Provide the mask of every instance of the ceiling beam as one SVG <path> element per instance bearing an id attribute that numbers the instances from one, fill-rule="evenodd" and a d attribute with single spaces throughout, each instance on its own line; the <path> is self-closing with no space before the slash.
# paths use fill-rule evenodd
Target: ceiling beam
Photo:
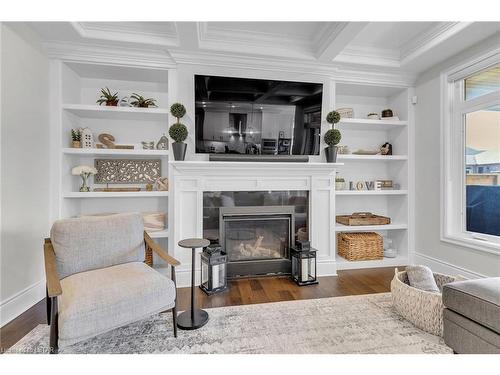
<path id="1" fill-rule="evenodd" d="M 440 23 L 426 31 L 407 43 L 401 50 L 400 62 L 400 66 L 404 66 L 408 64 L 437 47 L 466 29 L 471 26 L 474 22 L 440 22 Z"/>
<path id="2" fill-rule="evenodd" d="M 325 31 L 319 41 L 317 49 L 315 54 L 318 61 L 325 62 L 331 62 L 370 22 L 340 22 L 338 23 L 332 23 Z"/>
<path id="3" fill-rule="evenodd" d="M 197 50 L 199 47 L 199 27 L 198 22 L 176 22 L 176 28 L 178 36 L 179 42 L 179 47 L 184 50 Z"/>

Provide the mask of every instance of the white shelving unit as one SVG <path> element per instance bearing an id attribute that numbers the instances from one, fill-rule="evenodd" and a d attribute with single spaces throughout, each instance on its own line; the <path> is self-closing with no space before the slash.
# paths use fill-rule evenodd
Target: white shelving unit
<path id="1" fill-rule="evenodd" d="M 352 161 L 382 161 L 386 162 L 395 161 L 404 161 L 408 160 L 408 155 L 368 155 L 348 154 L 338 154 L 338 160 L 341 161 L 347 160 Z"/>
<path id="2" fill-rule="evenodd" d="M 169 150 L 142 150 L 141 141 L 158 141 L 163 134 L 167 134 L 169 121 L 169 104 L 168 87 L 169 71 L 165 69 L 106 64 L 55 61 L 52 69 L 53 89 L 53 113 L 59 113 L 54 118 L 54 132 L 58 137 L 57 147 L 53 151 L 53 156 L 59 175 L 54 179 L 58 185 L 54 190 L 54 201 L 58 203 L 53 211 L 54 219 L 109 213 L 158 211 L 168 213 L 168 191 L 145 191 L 145 184 L 114 185 L 118 187 L 140 187 L 142 191 L 120 192 L 97 192 L 92 190 L 106 185 L 98 185 L 90 178 L 91 192 L 79 192 L 80 177 L 71 175 L 71 168 L 78 165 L 86 165 L 93 166 L 96 158 L 121 159 L 161 159 L 161 176 L 168 177 Z M 135 149 L 71 148 L 71 128 L 91 128 L 96 144 L 100 133 L 108 133 L 114 136 L 117 144 L 133 145 Z M 119 98 L 128 97 L 134 92 L 157 100 L 158 108 L 110 107 L 97 105 L 96 101 L 100 95 L 100 88 L 108 87 L 113 92 L 118 92 Z M 169 233 L 168 227 L 161 231 L 151 232 L 151 236 L 159 241 L 167 248 Z"/>
<path id="3" fill-rule="evenodd" d="M 81 199 L 96 198 L 135 198 L 158 197 L 168 197 L 168 191 L 152 191 L 122 192 L 98 192 L 92 191 L 90 192 L 70 192 L 64 194 L 64 198 L 77 198 Z"/>
<path id="4" fill-rule="evenodd" d="M 339 224 L 337 223 L 335 227 L 335 232 L 359 232 L 376 231 L 399 230 L 404 230 L 408 229 L 408 225 L 401 223 L 395 223 L 384 225 L 374 225 L 354 226 L 350 226 Z"/>
<path id="5" fill-rule="evenodd" d="M 360 196 L 367 195 L 371 196 L 396 195 L 406 195 L 408 194 L 408 190 L 382 190 L 378 191 L 372 190 L 362 190 L 358 191 L 354 190 L 337 190 L 335 194 L 337 195 Z"/>
<path id="6" fill-rule="evenodd" d="M 113 120 L 127 120 L 150 121 L 167 121 L 169 112 L 167 108 L 146 108 L 124 107 L 102 106 L 91 104 L 63 104 L 62 108 L 63 110 L 82 118 Z"/>
<path id="7" fill-rule="evenodd" d="M 411 152 L 409 139 L 412 120 L 410 105 L 410 91 L 404 88 L 336 82 L 335 94 L 336 108 L 348 107 L 354 109 L 354 118 L 343 118 L 336 126 L 342 133 L 341 145 L 346 145 L 349 149 L 350 154 L 339 154 L 337 159 L 345 165 L 338 167 L 338 176 L 343 177 L 349 186 L 349 181 L 360 182 L 379 180 L 392 180 L 400 186 L 400 190 L 366 190 L 356 191 L 344 190 L 336 191 L 336 215 L 351 214 L 355 212 L 371 212 L 391 218 L 391 224 L 387 225 L 348 226 L 336 223 L 335 232 L 376 232 L 391 239 L 398 252 L 398 257 L 372 261 L 349 261 L 337 255 L 336 260 L 338 270 L 347 269 L 382 267 L 388 267 L 408 264 L 409 258 L 410 224 L 409 207 L 411 200 L 410 168 Z M 359 150 L 376 150 L 386 142 L 392 143 L 394 155 L 360 155 L 351 153 Z M 363 118 L 370 112 L 378 113 L 387 108 L 391 108 L 399 120 L 375 120 Z"/>
<path id="8" fill-rule="evenodd" d="M 99 156 L 103 155 L 112 156 L 155 156 L 168 157 L 168 150 L 153 150 L 131 149 L 94 149 L 72 148 L 63 148 L 62 151 L 64 154 L 86 156 Z"/>

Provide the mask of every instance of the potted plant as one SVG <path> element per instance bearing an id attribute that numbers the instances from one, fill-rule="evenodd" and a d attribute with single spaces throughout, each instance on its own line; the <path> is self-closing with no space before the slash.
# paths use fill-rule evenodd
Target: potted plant
<path id="1" fill-rule="evenodd" d="M 90 189 L 88 185 L 88 178 L 92 175 L 98 174 L 96 168 L 90 166 L 80 165 L 82 166 L 77 166 L 72 169 L 72 175 L 76 175 L 81 177 L 82 179 L 82 185 L 79 190 L 81 192 L 88 192 L 91 190 Z"/>
<path id="2" fill-rule="evenodd" d="M 72 147 L 75 148 L 81 148 L 81 133 L 80 129 L 71 129 Z"/>
<path id="3" fill-rule="evenodd" d="M 337 129 L 334 128 L 334 125 L 340 121 L 340 114 L 336 111 L 330 111 L 327 116 L 326 119 L 328 123 L 332 124 L 332 129 L 328 130 L 325 135 L 324 140 L 328 147 L 325 148 L 325 153 L 327 163 L 335 163 L 337 156 L 337 145 L 341 139 L 341 132 Z"/>
<path id="4" fill-rule="evenodd" d="M 169 135 L 174 141 L 172 144 L 172 148 L 174 155 L 174 159 L 180 161 L 184 160 L 187 147 L 187 144 L 183 142 L 188 137 L 188 132 L 187 128 L 184 124 L 180 123 L 180 119 L 185 115 L 186 111 L 185 107 L 179 103 L 174 103 L 170 108 L 170 112 L 172 116 L 176 117 L 177 122 L 169 128 Z"/>
<path id="5" fill-rule="evenodd" d="M 133 93 L 130 98 L 131 99 L 130 103 L 132 106 L 144 108 L 153 107 L 157 107 L 156 102 L 156 100 L 152 98 L 145 98 L 141 95 L 134 93 Z"/>
<path id="6" fill-rule="evenodd" d="M 345 183 L 345 179 L 342 177 L 336 177 L 335 182 L 335 189 L 338 190 L 344 190 L 346 185 Z"/>
<path id="7" fill-rule="evenodd" d="M 101 94 L 100 98 L 96 102 L 101 106 L 104 102 L 106 106 L 117 106 L 118 104 L 118 93 L 111 94 L 111 92 L 108 87 L 101 89 Z"/>

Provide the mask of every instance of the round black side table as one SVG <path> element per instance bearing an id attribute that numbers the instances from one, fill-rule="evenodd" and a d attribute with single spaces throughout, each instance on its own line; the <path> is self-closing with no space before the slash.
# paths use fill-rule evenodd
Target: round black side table
<path id="1" fill-rule="evenodd" d="M 180 314 L 177 319 L 177 327 L 184 330 L 192 330 L 200 328 L 208 322 L 209 317 L 207 312 L 201 309 L 197 309 L 195 306 L 195 256 L 197 248 L 204 248 L 211 244 L 209 240 L 197 238 L 192 238 L 190 239 L 186 239 L 179 241 L 178 246 L 185 248 L 192 248 L 192 266 L 191 299 L 191 306 L 190 310 L 187 310 Z"/>

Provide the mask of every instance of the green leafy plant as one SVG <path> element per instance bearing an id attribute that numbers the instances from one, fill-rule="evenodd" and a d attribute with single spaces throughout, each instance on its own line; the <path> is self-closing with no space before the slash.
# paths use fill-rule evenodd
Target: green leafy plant
<path id="1" fill-rule="evenodd" d="M 338 129 L 334 129 L 333 126 L 340 121 L 340 114 L 336 111 L 332 111 L 327 114 L 326 119 L 328 123 L 332 124 L 332 129 L 328 130 L 324 136 L 324 140 L 326 144 L 330 147 L 336 146 L 340 141 L 341 139 L 341 133 Z"/>
<path id="2" fill-rule="evenodd" d="M 342 177 L 336 177 L 335 182 L 345 182 L 345 179 Z"/>
<path id="3" fill-rule="evenodd" d="M 117 106 L 118 102 L 118 93 L 111 94 L 111 90 L 107 87 L 101 89 L 101 94 L 100 98 L 95 102 L 101 105 L 104 103 L 108 106 Z"/>
<path id="4" fill-rule="evenodd" d="M 72 141 L 79 142 L 77 141 L 81 141 L 81 131 L 78 129 L 71 129 L 71 135 Z"/>
<path id="5" fill-rule="evenodd" d="M 188 135 L 188 131 L 186 126 L 184 124 L 177 122 L 169 128 L 169 136 L 176 142 L 182 142 L 186 139 Z"/>
<path id="6" fill-rule="evenodd" d="M 157 107 L 156 102 L 156 100 L 152 98 L 145 98 L 139 94 L 133 93 L 131 96 L 131 100 L 130 104 L 136 107 L 148 108 L 149 107 Z"/>
<path id="7" fill-rule="evenodd" d="M 186 110 L 184 106 L 180 103 L 175 103 L 170 107 L 170 111 L 171 115 L 177 118 L 177 122 L 179 122 L 179 119 L 183 117 L 186 113 Z"/>
<path id="8" fill-rule="evenodd" d="M 340 114 L 336 111 L 332 111 L 328 113 L 326 117 L 327 122 L 331 124 L 335 124 L 339 122 L 341 117 L 340 118 Z"/>
<path id="9" fill-rule="evenodd" d="M 324 137 L 324 140 L 326 144 L 330 147 L 336 146 L 340 141 L 341 139 L 341 134 L 339 130 L 337 129 L 331 129 L 326 132 L 326 133 Z"/>

